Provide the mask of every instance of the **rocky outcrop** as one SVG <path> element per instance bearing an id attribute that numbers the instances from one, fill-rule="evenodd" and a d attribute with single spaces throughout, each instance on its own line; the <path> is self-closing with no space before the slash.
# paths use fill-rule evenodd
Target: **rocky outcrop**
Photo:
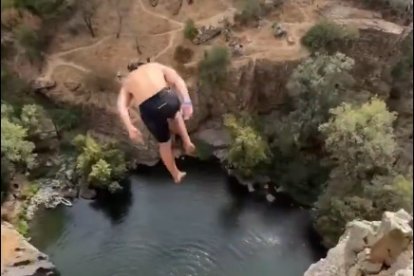
<path id="1" fill-rule="evenodd" d="M 314 264 L 305 272 L 305 276 L 352 276 L 367 275 L 386 276 L 397 275 L 404 276 L 413 274 L 413 234 L 412 223 L 413 217 L 404 210 L 396 212 L 385 212 L 381 221 L 353 221 L 348 224 L 345 234 L 341 237 L 337 246 L 329 250 L 327 257 Z"/>
<path id="2" fill-rule="evenodd" d="M 50 276 L 59 275 L 54 265 L 49 261 L 48 257 L 33 246 L 9 224 L 5 222 L 2 222 L 1 227 L 1 276 Z"/>

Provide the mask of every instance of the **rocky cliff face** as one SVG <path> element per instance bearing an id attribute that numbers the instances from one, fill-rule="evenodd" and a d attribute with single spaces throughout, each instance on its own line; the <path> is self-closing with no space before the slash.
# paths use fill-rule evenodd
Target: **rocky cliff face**
<path id="1" fill-rule="evenodd" d="M 58 273 L 55 267 L 49 260 L 47 256 L 39 251 L 33 246 L 9 224 L 5 222 L 1 222 L 1 276 L 8 276 L 57 276 Z"/>
<path id="2" fill-rule="evenodd" d="M 365 275 L 388 276 L 394 275 L 399 276 L 407 276 L 413 274 L 413 232 L 412 225 L 413 217 L 403 210 L 396 212 L 385 212 L 381 221 L 353 221 L 348 223 L 346 231 L 339 241 L 337 246 L 329 250 L 327 257 L 314 264 L 305 272 L 305 276 L 356 276 Z"/>

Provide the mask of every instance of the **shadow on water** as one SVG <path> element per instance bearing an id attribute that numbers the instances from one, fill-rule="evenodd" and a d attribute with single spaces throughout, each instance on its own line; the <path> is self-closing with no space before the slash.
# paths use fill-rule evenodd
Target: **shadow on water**
<path id="1" fill-rule="evenodd" d="M 114 194 L 110 194 L 107 192 L 99 192 L 96 200 L 89 204 L 93 209 L 98 210 L 103 212 L 106 217 L 110 220 L 113 225 L 116 225 L 122 223 L 128 215 L 131 206 L 133 202 L 133 195 L 131 191 L 131 183 L 129 177 L 120 184 L 125 188 L 118 193 Z"/>

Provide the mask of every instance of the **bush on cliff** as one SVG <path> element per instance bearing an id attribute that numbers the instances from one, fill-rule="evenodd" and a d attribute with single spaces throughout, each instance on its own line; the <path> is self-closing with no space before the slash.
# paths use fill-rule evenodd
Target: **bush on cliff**
<path id="1" fill-rule="evenodd" d="M 77 160 L 76 168 L 79 174 L 86 183 L 95 188 L 106 189 L 111 192 L 115 192 L 123 188 L 117 182 L 123 178 L 126 172 L 126 162 L 124 154 L 118 149 L 114 143 L 98 143 L 92 136 L 77 135 L 73 141 L 79 153 Z"/>
<path id="2" fill-rule="evenodd" d="M 356 219 L 379 220 L 384 210 L 393 211 L 403 208 L 408 209 L 412 201 L 412 179 L 399 176 L 392 166 L 395 156 L 396 143 L 392 126 L 397 114 L 388 111 L 384 102 L 374 97 L 368 102 L 360 106 L 344 104 L 332 110 L 333 117 L 326 123 L 320 125 L 320 130 L 326 136 L 325 147 L 330 154 L 331 159 L 335 166 L 330 175 L 325 192 L 320 197 L 314 208 L 315 222 L 315 227 L 323 237 L 325 246 L 334 246 L 343 231 L 347 222 Z"/>
<path id="3" fill-rule="evenodd" d="M 214 46 L 209 52 L 205 52 L 204 59 L 200 61 L 199 66 L 199 74 L 201 85 L 205 87 L 218 88 L 223 85 L 227 77 L 228 69 L 230 62 L 230 57 L 228 49 L 226 47 Z"/>
<path id="4" fill-rule="evenodd" d="M 267 141 L 262 136 L 253 126 L 252 121 L 245 117 L 237 119 L 234 115 L 229 114 L 224 116 L 224 125 L 226 126 L 230 133 L 232 141 L 229 151 L 227 162 L 239 173 L 244 177 L 252 177 L 255 171 L 261 165 L 266 164 L 270 161 L 271 155 Z"/>
<path id="5" fill-rule="evenodd" d="M 262 7 L 259 1 L 255 0 L 244 0 L 241 7 L 241 11 L 235 15 L 235 21 L 239 22 L 244 25 L 250 23 L 248 22 L 259 20 L 260 16 L 262 12 Z"/>
<path id="6" fill-rule="evenodd" d="M 32 153 L 35 148 L 35 144 L 28 140 L 28 129 L 23 126 L 20 121 L 15 115 L 15 111 L 11 106 L 6 104 L 2 104 L 1 107 L 1 153 L 4 158 L 12 164 L 25 169 L 30 169 L 34 167 L 36 163 L 35 162 L 36 154 Z"/>
<path id="7" fill-rule="evenodd" d="M 193 20 L 192 19 L 188 19 L 185 24 L 184 31 L 184 37 L 189 40 L 191 41 L 196 37 L 198 33 L 198 29 L 197 29 Z"/>
<path id="8" fill-rule="evenodd" d="M 339 25 L 333 22 L 327 21 L 323 21 L 313 26 L 301 39 L 302 44 L 304 45 L 312 51 L 317 51 L 332 50 L 340 46 L 348 46 L 359 38 L 359 33 L 358 29 L 352 27 Z"/>
<path id="9" fill-rule="evenodd" d="M 288 115 L 286 123 L 290 126 L 291 137 L 295 144 L 300 148 L 309 146 L 310 140 L 318 140 L 319 135 L 318 126 L 329 119 L 329 110 L 336 106 L 344 100 L 346 92 L 352 83 L 352 79 L 350 72 L 354 65 L 354 60 L 341 53 L 337 53 L 334 55 L 318 55 L 307 59 L 296 68 L 289 79 L 287 86 L 289 99 L 291 107 L 291 111 Z"/>

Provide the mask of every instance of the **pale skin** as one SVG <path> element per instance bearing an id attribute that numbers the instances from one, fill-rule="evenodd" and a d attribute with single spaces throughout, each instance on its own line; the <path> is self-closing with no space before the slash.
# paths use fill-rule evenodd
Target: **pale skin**
<path id="1" fill-rule="evenodd" d="M 123 80 L 121 89 L 118 98 L 117 106 L 121 119 L 129 134 L 130 139 L 144 144 L 142 133 L 133 124 L 129 115 L 128 108 L 132 105 L 137 108 L 143 102 L 157 93 L 162 89 L 166 87 L 174 88 L 182 102 L 188 103 L 181 106 L 181 110 L 176 115 L 174 119 L 169 120 L 170 131 L 175 134 L 181 137 L 186 154 L 192 154 L 195 149 L 195 147 L 190 138 L 184 121 L 191 118 L 193 110 L 187 87 L 184 81 L 175 70 L 171 68 L 158 63 L 148 63 L 141 66 L 137 69 L 133 71 Z M 180 183 L 186 174 L 177 168 L 173 151 L 171 139 L 165 143 L 159 143 L 159 150 L 161 159 L 173 178 L 175 183 Z"/>

